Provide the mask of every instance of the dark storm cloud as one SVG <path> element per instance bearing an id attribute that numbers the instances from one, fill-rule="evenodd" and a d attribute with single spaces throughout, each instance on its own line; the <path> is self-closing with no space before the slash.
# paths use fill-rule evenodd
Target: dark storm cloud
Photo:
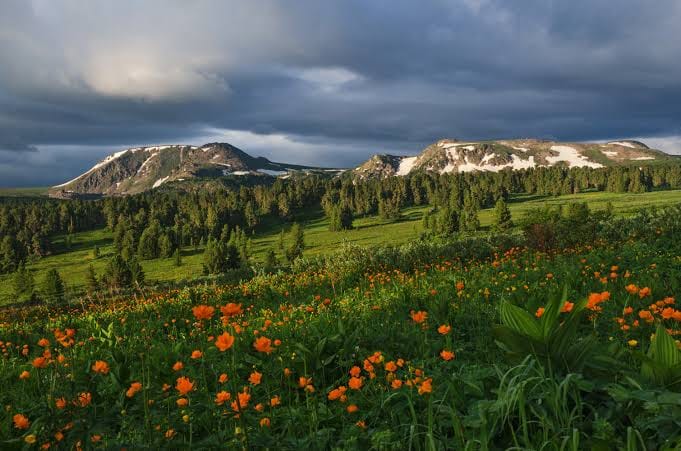
<path id="1" fill-rule="evenodd" d="M 578 0 L 509 2 L 500 0 L 356 1 L 132 1 L 8 0 L 0 3 L 0 184 L 53 184 L 75 175 L 115 148 L 150 143 L 189 142 L 230 139 L 250 152 L 278 160 L 338 166 L 355 164 L 373 152 L 413 152 L 441 137 L 479 138 L 540 137 L 568 140 L 592 140 L 620 137 L 658 137 L 654 142 L 670 150 L 679 145 L 681 132 L 681 40 L 677 29 L 681 19 L 681 3 L 675 0 L 637 1 Z"/>

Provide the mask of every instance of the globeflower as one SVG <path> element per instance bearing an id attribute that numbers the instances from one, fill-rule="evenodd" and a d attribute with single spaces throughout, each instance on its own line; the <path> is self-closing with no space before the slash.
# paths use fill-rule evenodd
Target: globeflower
<path id="1" fill-rule="evenodd" d="M 181 395 L 185 395 L 192 391 L 194 388 L 194 384 L 189 378 L 185 377 L 181 377 L 177 379 L 176 384 L 176 389 L 180 394 Z"/>
<path id="2" fill-rule="evenodd" d="M 131 398 L 138 392 L 142 389 L 142 384 L 139 382 L 132 382 L 128 390 L 126 392 L 126 397 Z"/>
<path id="3" fill-rule="evenodd" d="M 451 326 L 443 324 L 438 327 L 438 333 L 442 335 L 446 335 L 450 333 L 451 329 Z"/>
<path id="4" fill-rule="evenodd" d="M 442 350 L 440 354 L 440 356 L 443 360 L 448 361 L 452 360 L 455 358 L 455 354 L 453 352 L 446 350 Z"/>
<path id="5" fill-rule="evenodd" d="M 214 313 L 215 308 L 210 306 L 204 305 L 198 305 L 192 309 L 192 313 L 197 320 L 210 320 Z"/>
<path id="6" fill-rule="evenodd" d="M 229 303 L 224 306 L 220 308 L 221 311 L 224 316 L 229 317 L 237 315 L 242 313 L 243 311 L 241 307 L 241 304 Z"/>
<path id="7" fill-rule="evenodd" d="M 18 429 L 26 429 L 29 427 L 30 423 L 29 419 L 25 416 L 22 414 L 17 414 L 13 415 L 13 419 L 14 427 Z"/>
<path id="8" fill-rule="evenodd" d="M 348 383 L 349 388 L 353 389 L 354 390 L 360 390 L 363 384 L 362 379 L 358 377 L 351 377 Z"/>
<path id="9" fill-rule="evenodd" d="M 226 351 L 233 346 L 235 339 L 233 336 L 226 332 L 217 337 L 215 341 L 215 346 L 222 352 Z"/>
<path id="10" fill-rule="evenodd" d="M 250 374 L 248 381 L 253 385 L 258 385 L 261 383 L 262 373 L 260 373 L 256 371 L 254 371 L 254 372 Z"/>
<path id="11" fill-rule="evenodd" d="M 109 370 L 109 366 L 106 361 L 101 360 L 97 360 L 93 365 L 92 367 L 92 371 L 96 373 L 104 374 L 108 374 Z"/>
<path id="12" fill-rule="evenodd" d="M 265 337 L 258 337 L 253 344 L 254 348 L 259 352 L 265 353 L 269 354 L 270 353 L 274 350 L 271 346 L 271 342 L 272 343 L 270 339 Z"/>
<path id="13" fill-rule="evenodd" d="M 428 314 L 424 311 L 413 311 L 413 309 L 410 313 L 411 318 L 415 323 L 420 324 L 424 323 L 427 319 Z"/>

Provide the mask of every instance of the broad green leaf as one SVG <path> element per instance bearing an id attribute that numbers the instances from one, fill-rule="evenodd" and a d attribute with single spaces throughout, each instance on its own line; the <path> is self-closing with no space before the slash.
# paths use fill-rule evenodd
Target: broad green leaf
<path id="1" fill-rule="evenodd" d="M 502 323 L 517 332 L 538 341 L 542 341 L 542 331 L 537 320 L 532 315 L 522 308 L 515 306 L 505 300 L 500 307 L 500 315 Z"/>

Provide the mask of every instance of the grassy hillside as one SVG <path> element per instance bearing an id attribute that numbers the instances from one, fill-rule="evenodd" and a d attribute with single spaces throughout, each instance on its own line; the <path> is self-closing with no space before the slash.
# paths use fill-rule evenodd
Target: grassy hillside
<path id="1" fill-rule="evenodd" d="M 312 211 L 300 220 L 305 224 L 306 255 L 313 255 L 335 250 L 344 242 L 361 245 L 384 244 L 401 244 L 416 239 L 421 231 L 421 216 L 428 207 L 415 207 L 404 210 L 402 219 L 394 222 L 386 221 L 376 217 L 357 218 L 354 223 L 355 229 L 343 232 L 329 232 L 328 222 L 321 211 Z M 47 270 L 54 268 L 58 270 L 67 284 L 67 289 L 81 290 L 84 285 L 87 268 L 91 263 L 99 275 L 103 272 L 107 259 L 113 252 L 111 234 L 103 229 L 75 234 L 70 251 L 64 248 L 63 237 L 55 239 L 57 254 L 43 258 L 30 265 L 39 287 Z M 603 209 L 611 201 L 617 214 L 626 215 L 644 207 L 659 206 L 681 202 L 681 190 L 630 194 L 595 192 L 555 197 L 529 196 L 514 196 L 509 204 L 514 220 L 522 218 L 527 211 L 545 204 L 557 205 L 572 202 L 587 202 L 593 210 Z M 142 262 L 147 281 L 174 281 L 193 278 L 202 274 L 202 248 L 183 248 L 182 266 L 176 268 L 172 259 L 160 259 Z M 262 261 L 267 250 L 277 246 L 279 231 L 290 226 L 272 218 L 257 228 L 253 237 L 253 256 L 256 261 Z M 10 275 L 0 276 L 0 305 L 13 302 L 13 289 Z M 480 212 L 481 225 L 485 228 L 492 223 L 492 208 Z M 92 249 L 96 244 L 100 249 L 100 258 L 92 259 Z"/>
<path id="2" fill-rule="evenodd" d="M 445 449 L 478 450 L 672 450 L 680 447 L 681 389 L 681 313 L 676 302 L 680 288 L 681 221 L 678 208 L 652 220 L 641 217 L 622 222 L 598 240 L 547 254 L 530 249 L 482 246 L 482 241 L 406 246 L 393 253 L 365 251 L 379 262 L 374 268 L 351 256 L 335 254 L 332 268 L 302 267 L 300 272 L 257 277 L 239 285 L 201 287 L 61 309 L 41 306 L 0 310 L 0 448 L 23 449 L 47 445 L 51 449 L 142 449 L 366 449 L 427 451 Z M 471 257 L 457 260 L 467 248 Z"/>
<path id="3" fill-rule="evenodd" d="M 47 187 L 31 187 L 27 188 L 0 188 L 0 197 L 39 197 L 47 195 Z"/>

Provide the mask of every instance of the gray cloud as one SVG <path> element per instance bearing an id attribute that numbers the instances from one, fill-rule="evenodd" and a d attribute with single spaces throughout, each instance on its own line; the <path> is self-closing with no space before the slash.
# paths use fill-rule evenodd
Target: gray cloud
<path id="1" fill-rule="evenodd" d="M 482 138 L 531 136 L 573 140 L 596 140 L 617 137 L 650 137 L 665 150 L 679 150 L 681 130 L 681 41 L 677 29 L 681 19 L 681 4 L 675 0 L 623 0 L 616 5 L 604 0 L 506 2 L 501 0 L 421 1 L 248 1 L 146 1 L 6 0 L 0 3 L 0 185 L 49 185 L 72 177 L 112 150 L 132 145 L 177 142 L 199 143 L 223 136 L 248 151 L 278 160 L 338 166 L 355 164 L 373 152 L 414 152 L 439 137 Z"/>

